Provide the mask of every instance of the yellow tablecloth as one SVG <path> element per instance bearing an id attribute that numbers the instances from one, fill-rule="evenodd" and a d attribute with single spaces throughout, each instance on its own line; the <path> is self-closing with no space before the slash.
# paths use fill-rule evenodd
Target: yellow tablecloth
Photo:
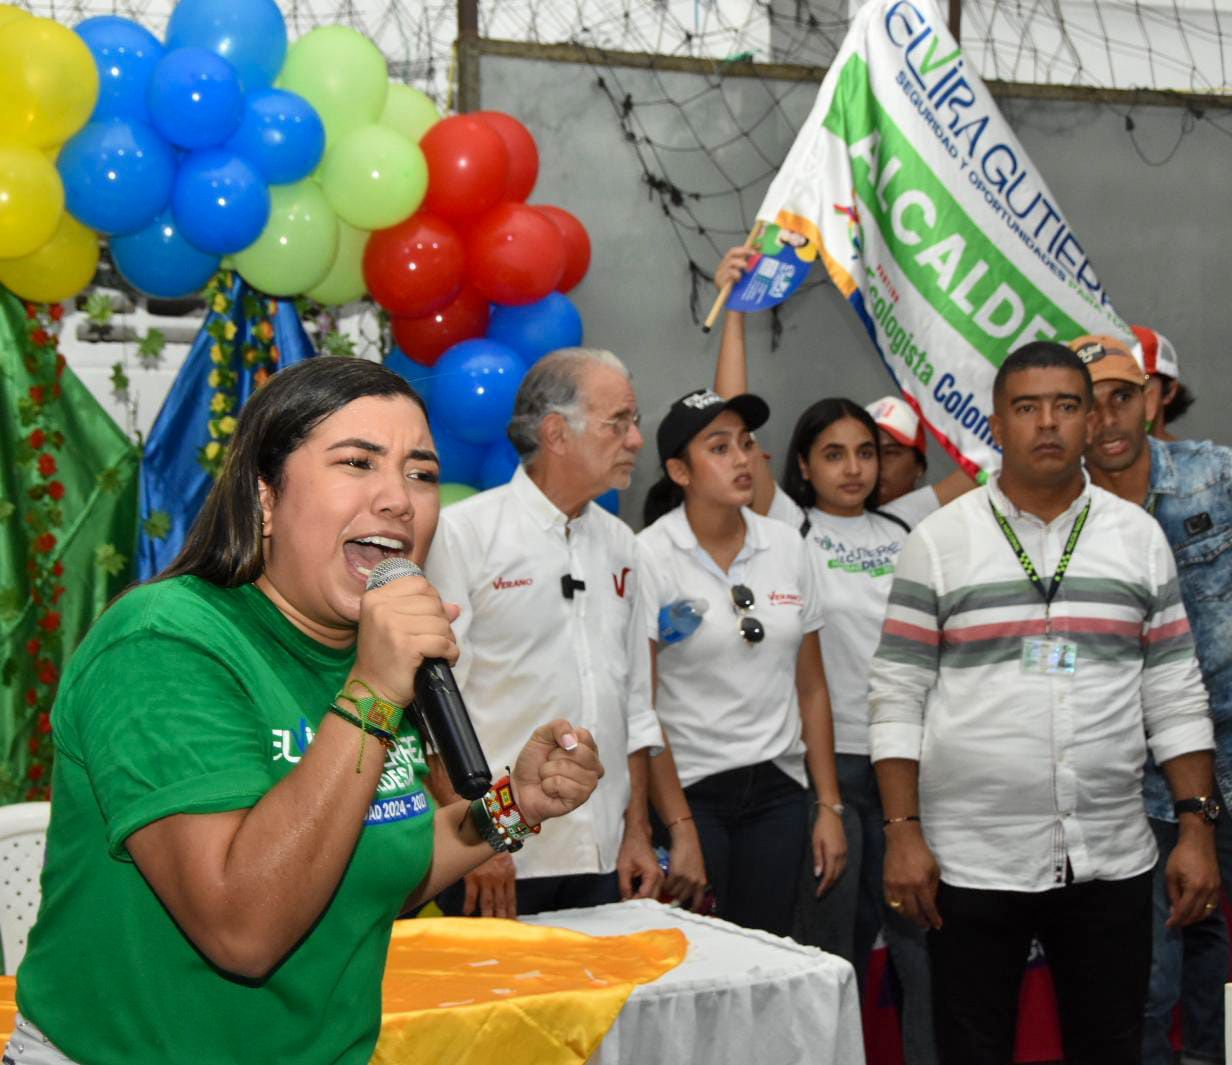
<path id="1" fill-rule="evenodd" d="M 688 943 L 681 930 L 654 930 L 624 936 L 594 937 L 571 931 L 496 919 L 443 918 L 397 922 L 392 938 L 383 985 L 382 1032 L 372 1060 L 374 1065 L 469 1065 L 499 1061 L 504 1065 L 581 1065 L 594 1052 L 636 985 L 653 981 L 685 959 Z M 0 1032 L 11 1033 L 15 1011 L 15 978 L 0 976 Z"/>

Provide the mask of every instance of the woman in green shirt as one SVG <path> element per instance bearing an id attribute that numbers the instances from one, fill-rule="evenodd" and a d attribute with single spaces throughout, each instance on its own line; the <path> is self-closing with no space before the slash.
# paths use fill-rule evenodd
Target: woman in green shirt
<path id="1" fill-rule="evenodd" d="M 393 920 L 487 859 L 502 841 L 464 801 L 437 809 L 424 786 L 427 772 L 422 742 L 409 717 L 398 726 L 396 710 L 412 701 L 415 671 L 425 658 L 457 659 L 450 623 L 456 614 L 421 577 L 407 577 L 365 593 L 367 573 L 384 556 L 423 562 L 436 527 L 438 462 L 422 401 L 404 380 L 375 362 L 319 356 L 275 375 L 244 409 L 222 472 L 176 561 L 159 578 L 124 595 L 101 617 L 71 660 L 53 714 L 57 751 L 40 914 L 18 975 L 19 1028 L 6 1051 L 5 1062 L 87 1062 L 91 1065 L 368 1062 L 379 1033 L 382 972 Z M 527 825 L 563 815 L 587 799 L 602 772 L 590 735 L 559 720 L 534 732 L 512 771 L 513 790 Z M 359 725 L 372 710 L 393 715 L 376 735 Z"/>

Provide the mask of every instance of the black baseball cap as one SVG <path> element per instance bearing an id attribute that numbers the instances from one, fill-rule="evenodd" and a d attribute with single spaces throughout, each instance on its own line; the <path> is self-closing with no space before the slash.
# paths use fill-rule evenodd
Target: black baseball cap
<path id="1" fill-rule="evenodd" d="M 703 388 L 695 390 L 675 401 L 659 425 L 656 437 L 658 453 L 661 465 L 665 466 L 667 460 L 678 456 L 691 440 L 722 413 L 730 409 L 738 414 L 749 431 L 757 430 L 769 420 L 770 410 L 765 401 L 753 394 L 741 394 L 726 400 L 710 389 Z"/>

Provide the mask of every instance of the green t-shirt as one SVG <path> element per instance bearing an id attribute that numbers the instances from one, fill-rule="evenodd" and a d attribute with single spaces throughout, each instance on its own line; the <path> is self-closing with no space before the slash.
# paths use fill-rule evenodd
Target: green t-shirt
<path id="1" fill-rule="evenodd" d="M 303 941 L 261 984 L 227 976 L 212 966 L 180 931 L 129 857 L 124 841 L 134 830 L 170 814 L 217 812 L 251 807 L 298 762 L 352 663 L 353 652 L 328 649 L 299 632 L 254 585 L 226 591 L 196 578 L 178 578 L 134 589 L 103 614 L 73 657 L 53 713 L 57 749 L 41 908 L 18 977 L 18 1007 L 70 1057 L 90 1065 L 190 1065 L 367 1063 L 379 1033 L 382 976 L 393 920 L 430 865 L 434 804 L 423 786 L 428 771 L 420 739 L 407 722 L 386 766 L 352 858 L 334 899 Z M 370 740 L 364 757 L 386 754 Z"/>

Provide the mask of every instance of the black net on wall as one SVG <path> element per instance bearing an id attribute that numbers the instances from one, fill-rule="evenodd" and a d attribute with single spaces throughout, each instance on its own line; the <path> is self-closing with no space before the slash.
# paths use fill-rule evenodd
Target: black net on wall
<path id="1" fill-rule="evenodd" d="M 855 7 L 846 0 L 471 0 L 480 38 L 530 45 L 523 54 L 549 56 L 553 46 L 572 46 L 569 58 L 589 64 L 640 173 L 648 201 L 668 223 L 692 278 L 690 298 L 695 318 L 710 295 L 705 282 L 723 250 L 745 237 L 766 187 L 810 106 L 821 77 L 838 50 Z M 968 63 L 990 81 L 1090 98 L 1120 114 L 1134 147 L 1134 90 L 1159 93 L 1176 103 L 1176 148 L 1153 154 L 1138 148 L 1145 163 L 1166 166 L 1187 134 L 1203 121 L 1232 137 L 1232 115 L 1220 105 L 1232 86 L 1228 80 L 1232 0 L 961 0 L 961 39 Z M 325 24 L 349 24 L 374 40 L 388 58 L 391 74 L 429 93 L 445 109 L 457 100 L 459 69 L 455 47 L 459 25 L 457 0 L 280 0 L 292 39 Z M 159 34 L 174 5 L 168 0 L 31 0 L 31 10 L 71 25 L 91 15 L 111 13 L 132 17 Z"/>

